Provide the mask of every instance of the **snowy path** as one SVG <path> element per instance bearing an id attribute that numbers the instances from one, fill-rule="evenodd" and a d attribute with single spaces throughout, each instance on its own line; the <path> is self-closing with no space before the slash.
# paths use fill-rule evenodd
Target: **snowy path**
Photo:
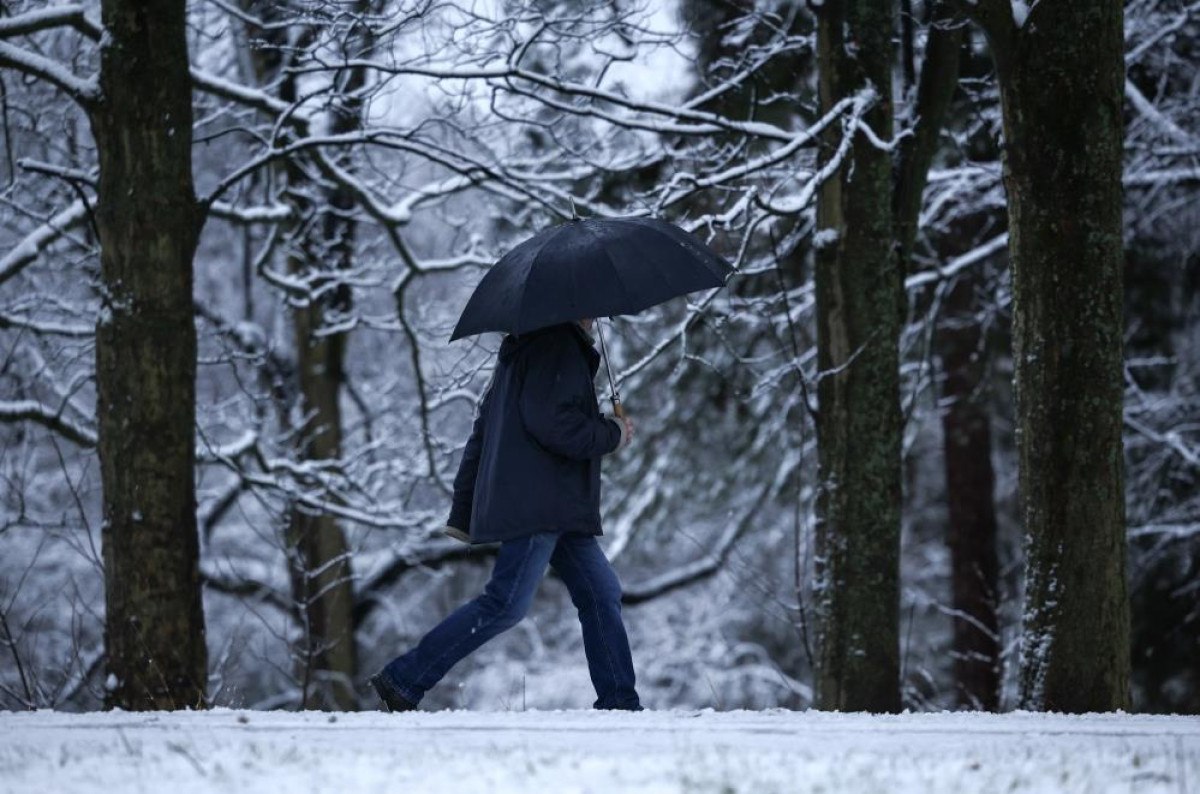
<path id="1" fill-rule="evenodd" d="M 708 792 L 717 793 L 882 792 L 1160 792 L 1200 794 L 1200 718 L 1105 715 L 1078 717 L 1025 714 L 915 714 L 888 716 L 781 711 L 600 713 L 591 711 L 322 714 L 218 710 L 206 713 L 137 714 L 118 712 L 86 714 L 0 712 L 0 792 L 167 792 L 377 792 L 471 794 L 478 792 L 554 792 Z"/>

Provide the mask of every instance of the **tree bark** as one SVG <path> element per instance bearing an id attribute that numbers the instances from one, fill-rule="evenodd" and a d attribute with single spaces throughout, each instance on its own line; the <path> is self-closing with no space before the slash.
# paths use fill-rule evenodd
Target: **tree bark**
<path id="1" fill-rule="evenodd" d="M 899 710 L 899 573 L 901 416 L 899 406 L 898 343 L 904 297 L 902 279 L 893 250 L 892 174 L 890 154 L 874 146 L 863 132 L 855 130 L 851 157 L 818 193 L 815 269 L 820 377 L 818 426 L 820 486 L 816 532 L 818 640 L 815 705 L 821 709 L 890 712 Z M 818 83 L 822 112 L 826 112 L 840 99 L 872 86 L 879 97 L 864 119 L 881 140 L 892 136 L 891 72 L 894 60 L 892 3 L 885 0 L 823 3 L 817 10 Z M 821 163 L 828 162 L 840 137 L 836 131 L 821 138 Z"/>
<path id="2" fill-rule="evenodd" d="M 1013 287 L 1014 352 L 1019 478 L 1025 536 L 1025 601 L 1021 654 L 1021 706 L 1028 709 L 1079 712 L 1129 708 L 1130 660 L 1123 475 L 1122 252 L 1123 23 L 1121 0 L 1096 0 L 1086 3 L 1038 3 L 1018 26 L 1007 1 L 980 3 L 975 13 L 987 32 L 998 67 L 1004 128 L 1004 178 L 1008 201 Z"/>
<path id="3" fill-rule="evenodd" d="M 289 561 L 293 592 L 303 631 L 296 649 L 304 708 L 351 710 L 358 705 L 353 683 L 357 665 L 353 617 L 354 601 L 350 552 L 344 533 L 334 516 L 292 506 L 287 536 Z M 300 413 L 306 418 L 300 433 L 301 458 L 310 461 L 337 461 L 341 455 L 342 422 L 340 399 L 344 375 L 345 333 L 319 334 L 328 310 L 350 310 L 350 289 L 340 284 L 328 295 L 292 309 L 299 381 Z M 353 206 L 352 198 L 336 191 L 328 199 L 334 210 L 322 213 L 315 228 L 301 233 L 315 235 L 304 248 L 308 255 L 290 257 L 291 272 L 310 277 L 314 269 L 348 269 L 353 248 L 353 222 L 344 217 Z M 299 168 L 288 168 L 291 192 L 309 187 Z M 311 217 L 311 207 L 301 215 Z"/>
<path id="4" fill-rule="evenodd" d="M 958 82 L 959 66 L 959 52 L 962 42 L 962 26 L 946 3 L 939 2 L 934 5 L 915 102 L 912 134 L 900 141 L 894 198 L 897 251 L 901 259 L 902 277 L 911 271 L 911 257 L 918 231 L 918 220 L 930 168 L 937 149 L 941 130 Z"/>
<path id="5" fill-rule="evenodd" d="M 104 0 L 101 13 L 108 41 L 101 47 L 100 78 L 102 97 L 90 117 L 99 155 L 99 190 L 95 215 L 101 247 L 102 308 L 96 331 L 98 447 L 103 487 L 103 549 L 106 595 L 105 638 L 108 662 L 107 706 L 131 710 L 197 708 L 205 706 L 207 655 L 199 573 L 194 481 L 196 336 L 192 307 L 192 261 L 203 218 L 193 188 L 191 157 L 193 119 L 183 0 L 147 3 L 130 0 Z"/>
<path id="6" fill-rule="evenodd" d="M 960 274 L 945 299 L 942 318 L 935 330 L 935 343 L 943 372 L 941 391 L 944 460 L 949 521 L 948 544 L 951 556 L 954 667 L 957 699 L 959 706 L 994 711 L 999 706 L 999 637 L 996 607 L 998 568 L 989 416 L 978 398 L 987 365 L 982 357 L 982 330 L 978 324 L 977 277 L 971 269 Z M 957 86 L 964 25 L 947 2 L 934 3 L 915 102 L 913 134 L 901 142 L 895 198 L 897 241 L 902 273 L 910 273 L 923 194 L 941 130 Z"/>
<path id="7" fill-rule="evenodd" d="M 999 575 L 990 420 L 981 392 L 986 379 L 986 359 L 983 354 L 983 335 L 978 316 L 981 308 L 976 292 L 979 280 L 972 269 L 965 270 L 950 289 L 943 306 L 943 316 L 935 331 L 935 344 L 943 372 L 940 401 L 949 526 L 947 539 L 951 557 L 953 653 L 957 702 L 961 707 L 991 711 L 999 708 L 1001 654 L 998 612 L 998 581 Z"/>

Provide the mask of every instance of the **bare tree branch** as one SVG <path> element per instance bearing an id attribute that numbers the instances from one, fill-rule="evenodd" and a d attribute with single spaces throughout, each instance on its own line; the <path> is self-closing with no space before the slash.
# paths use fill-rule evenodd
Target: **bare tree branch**
<path id="1" fill-rule="evenodd" d="M 91 448 L 97 444 L 97 433 L 91 428 L 80 424 L 62 415 L 61 410 L 55 410 L 34 400 L 0 401 L 0 421 L 12 422 L 29 421 L 39 424 L 59 434 L 82 447 Z"/>
<path id="2" fill-rule="evenodd" d="M 86 9 L 84 5 L 70 4 L 71 5 L 53 6 L 28 12 L 12 17 L 0 17 L 0 39 L 26 35 L 64 26 L 72 26 L 91 39 L 100 39 L 100 27 L 86 17 Z"/>
<path id="3" fill-rule="evenodd" d="M 88 210 L 82 199 L 74 202 L 29 234 L 0 259 L 0 285 L 12 278 L 27 266 L 35 261 L 41 252 L 87 218 Z"/>
<path id="4" fill-rule="evenodd" d="M 100 96 L 98 81 L 94 78 L 84 79 L 77 76 L 64 66 L 48 58 L 0 40 L 0 64 L 45 81 L 59 89 L 76 101 L 80 106 L 89 111 L 93 109 Z"/>

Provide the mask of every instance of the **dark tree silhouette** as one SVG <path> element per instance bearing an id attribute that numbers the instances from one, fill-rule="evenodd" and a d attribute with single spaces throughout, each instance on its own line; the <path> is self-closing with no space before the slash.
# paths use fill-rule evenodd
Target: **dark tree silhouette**
<path id="1" fill-rule="evenodd" d="M 825 165 L 836 163 L 837 172 L 825 181 L 818 194 L 815 280 L 817 301 L 820 488 L 816 531 L 819 629 L 816 704 L 823 709 L 887 711 L 899 710 L 899 546 L 901 493 L 898 343 L 905 299 L 901 271 L 893 251 L 892 162 L 890 154 L 862 129 L 854 130 L 852 150 L 844 156 L 837 149 L 840 135 L 823 135 L 820 162 Z M 862 118 L 873 136 L 886 142 L 893 133 L 891 79 L 894 53 L 892 4 L 883 0 L 822 4 L 817 10 L 818 85 L 822 112 L 850 95 L 873 104 Z"/>
<path id="2" fill-rule="evenodd" d="M 96 330 L 98 447 L 103 483 L 103 547 L 106 593 L 106 644 L 109 670 L 108 705 L 133 710 L 202 707 L 205 703 L 207 657 L 199 575 L 194 483 L 196 335 L 193 317 L 192 260 L 204 217 L 193 190 L 191 84 L 185 33 L 186 3 L 180 0 L 146 3 L 133 0 L 105 0 L 101 16 L 109 41 L 100 49 L 100 96 L 90 115 L 99 154 L 99 189 L 95 215 L 101 247 L 103 306 Z"/>
<path id="3" fill-rule="evenodd" d="M 1021 703 L 1025 708 L 1080 712 L 1128 708 L 1130 664 L 1122 436 L 1123 374 L 1122 349 L 1122 163 L 1124 72 L 1122 3 L 1118 0 L 1083 3 L 1037 3 L 1025 17 L 1006 0 L 985 0 L 966 7 L 987 33 L 997 68 L 1004 128 L 1004 177 L 1008 207 L 1013 286 L 1013 333 L 1020 490 L 1026 543 L 1026 594 L 1021 656 Z"/>

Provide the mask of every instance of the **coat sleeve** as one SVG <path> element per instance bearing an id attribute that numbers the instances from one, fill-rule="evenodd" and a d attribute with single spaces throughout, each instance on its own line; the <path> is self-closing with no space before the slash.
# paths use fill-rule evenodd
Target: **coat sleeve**
<path id="1" fill-rule="evenodd" d="M 474 488 L 477 477 L 485 420 L 493 391 L 494 375 L 493 381 L 489 384 L 467 442 L 454 480 L 451 511 L 447 524 L 466 533 L 470 532 L 470 519 L 472 511 Z"/>
<path id="2" fill-rule="evenodd" d="M 554 453 L 570 459 L 583 460 L 599 457 L 615 450 L 621 439 L 621 430 L 615 423 L 585 410 L 583 400 L 595 398 L 585 390 L 590 383 L 585 362 L 569 336 L 549 334 L 532 343 L 526 355 L 526 367 L 519 398 L 519 413 L 524 427 L 539 444 Z"/>

